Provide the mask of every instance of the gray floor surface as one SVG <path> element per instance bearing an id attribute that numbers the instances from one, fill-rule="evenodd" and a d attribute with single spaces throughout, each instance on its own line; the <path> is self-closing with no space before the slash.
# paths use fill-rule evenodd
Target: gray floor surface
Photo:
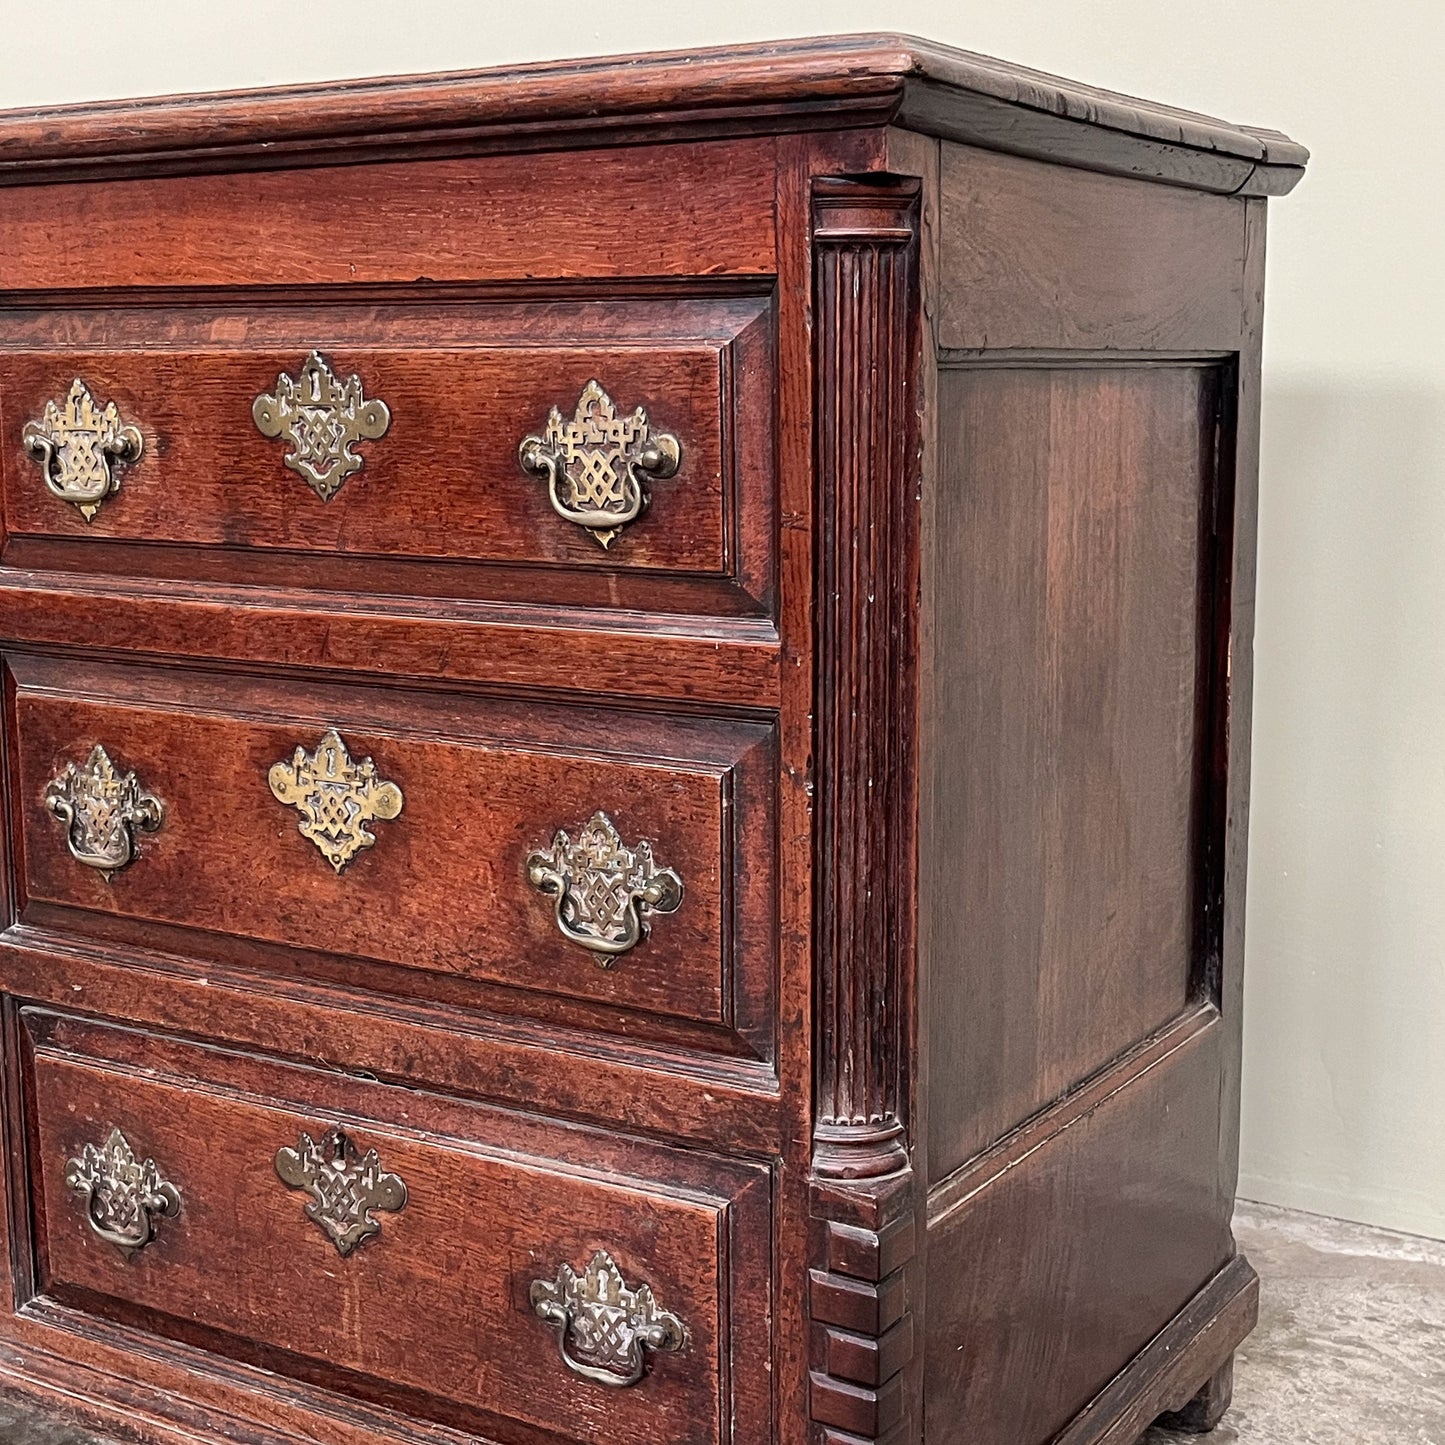
<path id="1" fill-rule="evenodd" d="M 1238 1243 L 1262 1276 L 1260 1324 L 1236 1355 L 1234 1404 L 1219 1429 L 1204 1437 L 1150 1430 L 1143 1445 L 1164 1445 L 1187 1440 L 1215 1445 L 1445 1445 L 1445 1243 L 1381 1231 L 1316 1216 L 1241 1203 L 1234 1222 Z"/>
<path id="2" fill-rule="evenodd" d="M 1151 1430 L 1140 1445 L 1174 1445 L 1183 1440 L 1215 1445 L 1445 1445 L 1445 1244 L 1262 1206 L 1242 1204 L 1236 1217 L 1237 1239 L 1263 1277 L 1260 1325 L 1237 1356 L 1234 1405 L 1222 1426 L 1207 1438 Z M 36 1418 L 0 1401 L 0 1441 L 5 1445 L 93 1445 L 90 1437 Z"/>

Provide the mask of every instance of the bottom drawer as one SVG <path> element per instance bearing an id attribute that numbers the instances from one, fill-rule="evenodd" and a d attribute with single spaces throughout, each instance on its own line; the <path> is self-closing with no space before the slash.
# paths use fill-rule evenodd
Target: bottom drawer
<path id="1" fill-rule="evenodd" d="M 500 1439 L 536 1439 L 536 1431 L 580 1441 L 749 1442 L 769 1439 L 770 1176 L 764 1167 L 714 1158 L 30 1008 L 21 1013 L 30 1209 L 15 1225 L 31 1233 L 37 1297 L 161 1336 Z"/>

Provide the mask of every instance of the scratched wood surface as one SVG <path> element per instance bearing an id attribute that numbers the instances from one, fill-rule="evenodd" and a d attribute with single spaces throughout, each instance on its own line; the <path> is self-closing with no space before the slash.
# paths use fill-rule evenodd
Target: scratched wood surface
<path id="1" fill-rule="evenodd" d="M 166 345 L 158 349 L 154 313 L 61 308 L 16 315 L 6 329 L 0 424 L 10 442 L 0 453 L 8 539 L 49 538 L 48 558 L 67 559 L 76 570 L 107 569 L 109 544 L 128 544 L 142 571 L 258 581 L 257 562 L 312 584 L 327 576 L 364 591 L 411 590 L 416 572 L 404 560 L 449 561 L 452 592 L 571 602 L 616 601 L 618 581 L 644 606 L 687 596 L 695 608 L 762 611 L 772 597 L 773 437 L 770 307 L 764 298 L 423 305 L 396 300 L 366 308 L 251 304 L 235 295 L 166 311 Z M 604 548 L 591 532 L 555 514 L 545 481 L 523 469 L 517 455 L 524 437 L 544 435 L 553 407 L 568 421 L 593 380 L 604 388 L 622 419 L 642 407 L 650 431 L 676 437 L 682 459 L 674 477 L 646 480 L 647 510 Z M 295 443 L 261 435 L 251 409 L 319 347 L 339 384 L 357 375 L 367 400 L 381 400 L 390 413 L 385 434 L 352 444 L 361 464 L 325 499 L 284 463 Z M 63 400 L 75 377 L 83 380 L 100 407 L 111 402 L 144 439 L 140 459 L 116 468 L 117 487 L 90 519 L 46 488 L 38 462 L 19 444 L 23 427 Z M 718 579 L 710 588 L 678 582 L 659 594 L 654 583 L 669 576 Z M 610 588 L 579 574 L 606 572 Z M 49 349 L 19 350 L 27 336 Z"/>
<path id="2" fill-rule="evenodd" d="M 1160 1414 L 1218 1417 L 1232 1352 L 1253 1324 L 1258 1282 L 1228 1234 L 1236 1152 L 1264 201 L 1297 183 L 1307 157 L 1292 140 L 901 37 L 877 36 L 0 116 L 0 651 L 4 656 L 5 867 L 0 868 L 1 1394 L 39 1400 L 56 1421 L 145 1445 L 538 1445 L 630 1439 L 698 1445 L 907 1445 L 964 1432 L 972 1445 L 1128 1445 Z M 515 450 L 591 378 L 680 438 L 684 465 L 606 552 L 555 516 Z M 684 878 L 683 904 L 608 970 L 561 936 L 525 855 L 600 809 Z M 604 1248 L 688 1325 L 682 1351 L 649 1350 L 638 1384 L 610 1389 L 571 1371 L 526 1296 L 529 1281 Z M 315 347 L 392 407 L 392 428 L 329 503 L 313 495 L 251 421 L 251 402 Z M 333 727 L 403 790 L 404 809 L 339 876 L 267 788 L 268 768 Z M 45 491 L 20 429 L 79 374 L 141 428 L 147 445 L 92 524 Z M 341 1126 L 407 1179 L 409 1203 L 343 1261 L 275 1175 L 276 1149 Z M 165 803 L 166 819 L 110 883 L 69 855 L 45 785 L 98 741 Z M 66 1163 L 115 1126 L 166 1169 L 184 1206 L 129 1260 L 93 1235 Z"/>

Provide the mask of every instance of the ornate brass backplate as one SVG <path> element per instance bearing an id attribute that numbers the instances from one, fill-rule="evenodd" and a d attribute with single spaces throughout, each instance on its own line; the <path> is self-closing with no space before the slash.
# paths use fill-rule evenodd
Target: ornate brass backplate
<path id="1" fill-rule="evenodd" d="M 629 416 L 619 416 L 612 400 L 595 379 L 588 382 L 569 421 L 556 406 L 551 408 L 543 435 L 525 437 L 518 453 L 523 469 L 547 481 L 550 503 L 559 516 L 589 531 L 606 549 L 623 528 L 638 518 L 649 503 L 644 477 L 669 478 L 678 471 L 681 450 L 676 436 L 652 431 L 645 410 L 640 406 Z"/>
<path id="2" fill-rule="evenodd" d="M 323 1135 L 319 1142 L 303 1132 L 296 1148 L 281 1148 L 274 1159 L 278 1177 L 291 1189 L 303 1190 L 312 1196 L 303 1213 L 320 1227 L 344 1258 L 366 1240 L 380 1231 L 381 1225 L 373 1216 L 374 1211 L 395 1212 L 404 1208 L 409 1194 L 401 1177 L 384 1171 L 375 1148 L 362 1155 L 348 1135 L 336 1128 Z"/>
<path id="3" fill-rule="evenodd" d="M 644 1349 L 675 1351 L 683 1347 L 687 1335 L 681 1320 L 659 1307 L 648 1284 L 630 1287 L 608 1252 L 598 1249 L 581 1275 L 564 1262 L 553 1280 L 538 1279 L 530 1286 L 530 1301 L 536 1314 L 557 1331 L 560 1354 L 567 1367 L 587 1380 L 613 1387 L 625 1387 L 638 1383 L 646 1368 Z"/>
<path id="4" fill-rule="evenodd" d="M 322 501 L 329 501 L 349 475 L 363 467 L 365 461 L 351 449 L 360 441 L 379 439 L 387 432 L 391 418 L 388 406 L 378 399 L 366 400 L 359 377 L 354 374 L 342 383 L 319 351 L 311 351 L 296 379 L 284 372 L 278 375 L 274 394 L 259 394 L 252 407 L 256 426 L 266 437 L 284 437 L 291 445 L 283 464 L 302 477 Z"/>
<path id="5" fill-rule="evenodd" d="M 22 445 L 41 467 L 48 490 L 57 498 L 75 505 L 88 523 L 94 518 L 104 500 L 117 489 L 116 464 L 137 462 L 143 451 L 143 436 L 137 428 L 123 423 L 114 401 L 98 406 L 84 382 L 76 377 L 63 404 L 47 400 L 41 421 L 29 421 L 22 430 Z"/>
<path id="6" fill-rule="evenodd" d="M 563 829 L 555 834 L 550 848 L 533 851 L 527 859 L 528 879 L 537 890 L 553 898 L 556 923 L 564 937 L 597 955 L 600 966 L 610 967 L 616 956 L 628 951 L 650 932 L 651 914 L 674 912 L 681 904 L 684 884 L 674 869 L 657 867 L 650 842 L 642 841 L 632 848 L 625 845 L 608 815 L 599 811 L 582 827 L 575 840 Z"/>
<path id="7" fill-rule="evenodd" d="M 115 872 L 129 864 L 136 857 L 135 831 L 156 831 L 164 819 L 164 807 L 160 800 L 143 789 L 134 772 L 119 773 L 101 744 L 94 745 L 85 764 L 67 763 L 63 771 L 48 784 L 44 797 L 45 806 L 64 824 L 68 850 L 78 862 L 100 871 L 108 883 Z"/>
<path id="8" fill-rule="evenodd" d="M 67 1186 L 86 1197 L 88 1226 L 99 1239 L 129 1254 L 144 1248 L 154 1239 L 156 1217 L 176 1217 L 181 1209 L 180 1191 L 162 1177 L 153 1158 L 138 1160 L 120 1129 L 112 1129 L 103 1146 L 85 1145 L 80 1156 L 68 1162 L 65 1178 Z"/>
<path id="9" fill-rule="evenodd" d="M 298 745 L 291 760 L 273 764 L 267 777 L 272 794 L 281 802 L 297 809 L 301 815 L 298 830 L 319 849 L 339 874 L 360 851 L 372 847 L 377 841 L 366 825 L 376 820 L 394 820 L 403 808 L 403 793 L 395 783 L 381 780 L 370 756 L 354 762 L 336 729 L 329 729 L 311 754 Z"/>

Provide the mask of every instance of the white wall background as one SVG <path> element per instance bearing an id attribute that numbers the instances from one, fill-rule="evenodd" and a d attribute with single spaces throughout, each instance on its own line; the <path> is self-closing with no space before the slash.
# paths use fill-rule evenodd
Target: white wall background
<path id="1" fill-rule="evenodd" d="M 1301 189 L 1272 207 L 1266 357 L 1245 1108 L 1241 1191 L 1248 1197 L 1445 1237 L 1445 468 L 1445 11 L 1437 0 L 1222 0 L 1191 7 L 1154 0 L 729 0 L 724 5 L 632 0 L 494 5 L 455 0 L 211 0 L 0 0 L 0 107 L 402 72 L 866 29 L 906 30 L 1114 88 L 1290 132 L 1316 153 Z"/>

